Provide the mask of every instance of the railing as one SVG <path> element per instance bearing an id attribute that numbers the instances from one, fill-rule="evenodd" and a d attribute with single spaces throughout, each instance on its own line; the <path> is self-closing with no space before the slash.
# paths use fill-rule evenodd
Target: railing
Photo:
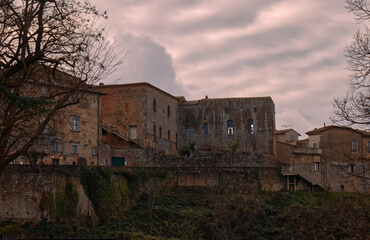
<path id="1" fill-rule="evenodd" d="M 146 147 L 146 143 L 145 140 L 144 140 L 138 136 L 137 135 L 135 139 L 131 139 L 129 136 L 128 132 L 127 132 L 120 128 L 115 126 L 110 126 L 112 125 L 105 121 L 102 121 L 102 128 L 109 132 L 114 134 L 118 136 L 127 141 L 131 141 L 134 142 L 140 146 L 145 148 Z"/>
<path id="2" fill-rule="evenodd" d="M 97 239 L 84 238 L 68 239 L 53 239 L 49 238 L 35 239 L 28 239 L 31 240 L 50 240 L 48 239 L 53 240 L 124 240 L 123 235 L 122 233 L 118 235 L 118 238 L 106 239 L 99 238 Z M 3 236 L 4 235 L 0 234 L 0 240 L 25 240 L 23 239 L 13 239 L 3 238 Z"/>
<path id="3" fill-rule="evenodd" d="M 314 176 L 315 172 L 308 169 L 312 167 L 310 166 L 305 166 L 308 164 L 306 164 L 302 166 L 298 165 L 294 166 L 283 166 L 282 169 L 282 174 L 285 175 L 298 175 L 307 181 L 314 185 L 317 185 L 323 189 L 323 190 L 328 191 L 328 189 L 325 185 L 321 180 Z"/>
<path id="4" fill-rule="evenodd" d="M 315 148 L 299 147 L 294 147 L 293 149 L 293 153 L 301 154 L 314 155 L 321 155 L 322 151 L 320 148 Z"/>

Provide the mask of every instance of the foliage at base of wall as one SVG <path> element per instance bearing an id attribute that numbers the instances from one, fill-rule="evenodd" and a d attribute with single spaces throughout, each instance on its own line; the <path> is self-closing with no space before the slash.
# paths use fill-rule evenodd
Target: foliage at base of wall
<path id="1" fill-rule="evenodd" d="M 83 186 L 85 193 L 93 205 L 94 209 L 98 216 L 100 221 L 104 221 L 110 217 L 126 211 L 129 205 L 132 205 L 139 195 L 142 189 L 144 183 L 153 178 L 162 179 L 166 178 L 166 172 L 155 169 L 153 170 L 144 168 L 129 172 L 121 169 L 120 168 L 116 171 L 110 168 L 92 167 L 94 168 L 80 168 L 80 181 Z"/>
<path id="2" fill-rule="evenodd" d="M 63 185 L 54 192 L 50 192 L 44 193 L 40 201 L 40 209 L 43 213 L 44 217 L 50 219 L 54 219 L 58 222 L 69 222 L 74 220 L 76 215 L 76 211 L 79 198 L 76 188 L 76 184 L 69 178 L 67 177 Z"/>
<path id="3" fill-rule="evenodd" d="M 79 226 L 71 224 L 56 224 L 42 223 L 37 226 L 25 225 L 21 227 L 28 237 L 34 238 L 38 237 L 61 238 L 88 238 L 115 237 L 120 233 L 124 233 L 124 240 L 169 239 L 223 239 L 345 239 L 370 239 L 369 225 L 370 207 L 370 197 L 355 194 L 314 192 L 268 192 L 256 194 L 226 194 L 199 192 L 195 192 L 188 188 L 179 188 L 175 191 L 163 192 L 157 195 L 153 203 L 151 218 L 148 213 L 150 198 L 149 194 L 143 194 L 136 202 L 136 206 L 123 214 L 114 216 L 94 228 L 86 226 Z"/>

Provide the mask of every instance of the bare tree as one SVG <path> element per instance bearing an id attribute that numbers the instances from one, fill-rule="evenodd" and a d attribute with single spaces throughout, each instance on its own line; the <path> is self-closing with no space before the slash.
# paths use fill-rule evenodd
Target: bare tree
<path id="1" fill-rule="evenodd" d="M 8 163 L 23 155 L 37 143 L 45 128 L 55 120 L 62 109 L 79 102 L 84 93 L 95 83 L 109 74 L 123 61 L 120 53 L 116 53 L 114 45 L 104 38 L 104 28 L 96 27 L 96 20 L 107 17 L 106 12 L 101 12 L 87 1 L 69 0 L 0 0 L 0 173 Z"/>
<path id="2" fill-rule="evenodd" d="M 348 67 L 351 73 L 348 82 L 349 86 L 349 90 L 346 96 L 340 99 L 335 99 L 334 104 L 334 115 L 331 120 L 335 123 L 350 125 L 357 125 L 364 129 L 368 129 L 370 122 L 370 84 L 369 80 L 370 68 L 370 48 L 369 43 L 370 30 L 368 26 L 370 18 L 370 6 L 367 0 L 345 0 L 345 6 L 348 11 L 354 14 L 357 22 L 362 25 L 361 29 L 357 30 L 354 36 L 353 42 L 345 48 L 348 65 Z"/>

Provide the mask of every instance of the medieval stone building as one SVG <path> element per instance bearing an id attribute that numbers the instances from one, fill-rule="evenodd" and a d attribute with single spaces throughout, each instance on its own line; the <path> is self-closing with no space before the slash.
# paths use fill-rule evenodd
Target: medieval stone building
<path id="1" fill-rule="evenodd" d="M 326 126 L 326 127 L 315 129 L 306 133 L 309 137 L 306 146 L 292 146 L 289 155 L 285 155 L 286 160 L 278 157 L 279 161 L 290 165 L 283 168 L 283 173 L 287 178 L 287 188 L 293 190 L 318 188 L 333 191 L 355 191 L 364 192 L 370 190 L 370 136 L 369 132 L 353 129 L 348 127 L 334 126 Z"/>

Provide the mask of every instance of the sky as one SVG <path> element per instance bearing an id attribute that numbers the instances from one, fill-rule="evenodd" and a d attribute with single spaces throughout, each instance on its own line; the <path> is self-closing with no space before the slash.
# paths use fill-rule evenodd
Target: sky
<path id="1" fill-rule="evenodd" d="M 102 81 L 107 84 L 118 84 L 138 82 L 147 82 L 166 91 L 175 96 L 184 96 L 188 100 L 195 100 L 204 98 L 245 97 L 271 96 L 275 104 L 277 129 L 292 128 L 299 132 L 304 139 L 306 131 L 331 124 L 329 118 L 332 113 L 333 98 L 344 97 L 348 88 L 346 83 L 349 73 L 346 62 L 344 48 L 349 44 L 356 29 L 360 27 L 354 20 L 353 16 L 345 9 L 343 0 L 191 0 L 93 0 L 97 7 L 108 12 L 109 19 L 102 23 L 108 30 L 108 38 L 115 41 L 117 48 L 125 50 L 126 56 L 124 62 L 115 73 Z"/>

